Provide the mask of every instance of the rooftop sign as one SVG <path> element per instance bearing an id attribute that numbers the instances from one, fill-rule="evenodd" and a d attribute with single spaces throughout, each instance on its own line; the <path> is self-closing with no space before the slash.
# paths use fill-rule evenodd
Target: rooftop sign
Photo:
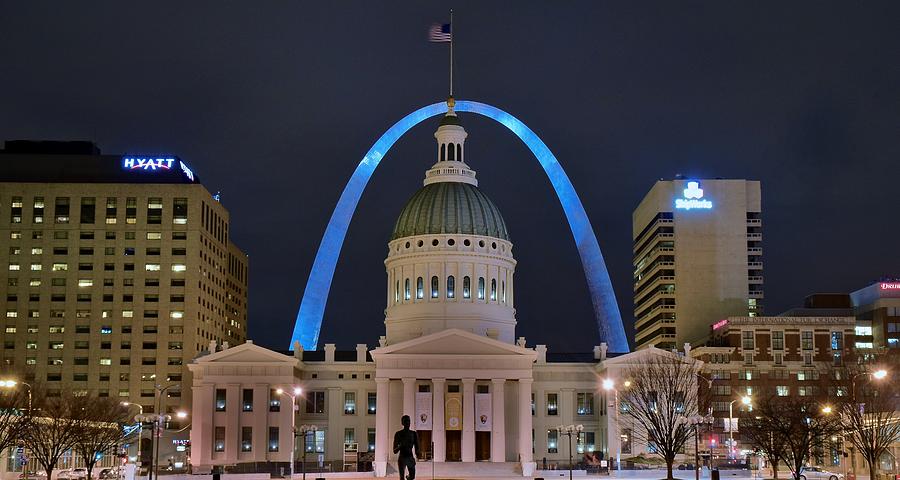
<path id="1" fill-rule="evenodd" d="M 167 170 L 171 169 L 175 160 L 174 158 L 157 158 L 135 157 L 123 157 L 123 169 L 130 170 L 142 170 L 146 171 Z"/>
<path id="2" fill-rule="evenodd" d="M 181 174 L 191 182 L 195 182 L 195 175 L 186 163 L 176 157 L 159 157 L 155 156 L 149 157 L 142 157 L 126 156 L 122 158 L 122 169 L 128 171 L 141 171 L 151 173 L 165 173 L 169 172 L 176 173 L 180 170 Z"/>
<path id="3" fill-rule="evenodd" d="M 896 290 L 900 291 L 900 282 L 883 282 L 881 283 L 880 284 L 880 289 L 883 290 Z"/>
<path id="4" fill-rule="evenodd" d="M 699 187 L 699 182 L 693 181 L 689 181 L 686 188 L 683 191 L 683 198 L 677 198 L 675 201 L 675 208 L 684 210 L 699 209 L 711 209 L 713 205 L 711 201 L 703 199 L 704 193 L 703 189 Z"/>

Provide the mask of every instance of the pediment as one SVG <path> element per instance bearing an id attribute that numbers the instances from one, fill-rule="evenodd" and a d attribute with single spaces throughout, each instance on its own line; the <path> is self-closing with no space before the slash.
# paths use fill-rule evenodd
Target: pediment
<path id="1" fill-rule="evenodd" d="M 479 356 L 515 356 L 525 358 L 535 358 L 537 354 L 534 350 L 513 345 L 458 329 L 446 330 L 373 350 L 372 354 L 373 358 L 384 356 L 427 355 L 456 355 Z"/>
<path id="2" fill-rule="evenodd" d="M 193 363 L 198 364 L 232 364 L 237 363 L 246 364 L 263 363 L 267 364 L 278 363 L 282 363 L 295 365 L 299 362 L 296 358 L 276 352 L 254 344 L 251 341 L 246 343 L 204 356 L 196 358 Z"/>
<path id="3" fill-rule="evenodd" d="M 684 363 L 702 364 L 701 361 L 691 358 L 685 358 L 683 355 L 667 350 L 660 349 L 653 346 L 648 347 L 614 357 L 608 358 L 601 363 L 599 367 L 606 368 L 615 366 L 622 367 L 628 367 L 638 365 L 655 357 L 673 358 L 686 362 Z"/>

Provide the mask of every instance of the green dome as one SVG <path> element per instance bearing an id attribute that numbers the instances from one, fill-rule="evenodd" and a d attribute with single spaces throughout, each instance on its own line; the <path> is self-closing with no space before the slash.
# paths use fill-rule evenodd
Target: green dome
<path id="1" fill-rule="evenodd" d="M 463 234 L 489 236 L 509 241 L 508 231 L 499 210 L 493 202 L 475 186 L 466 183 L 452 182 L 439 182 L 424 186 L 413 195 L 402 210 L 393 230 L 391 240 L 416 235 L 441 234 Z"/>

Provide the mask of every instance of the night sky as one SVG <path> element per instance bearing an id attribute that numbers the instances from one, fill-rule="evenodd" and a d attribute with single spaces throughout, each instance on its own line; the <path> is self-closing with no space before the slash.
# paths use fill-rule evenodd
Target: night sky
<path id="1" fill-rule="evenodd" d="M 748 178 L 762 180 L 766 312 L 773 315 L 799 304 L 809 292 L 855 290 L 884 275 L 900 274 L 897 182 L 900 168 L 900 1 L 646 2 L 148 2 L 139 6 L 117 2 L 24 2 L 0 1 L 0 139 L 94 139 L 105 153 L 172 153 L 183 158 L 232 213 L 231 238 L 250 255 L 250 338 L 268 347 L 286 348 L 315 251 L 338 196 L 358 161 L 383 131 L 408 112 L 447 97 L 447 45 L 426 42 L 427 27 L 455 12 L 457 98 L 484 101 L 513 113 L 537 132 L 559 158 L 581 197 L 607 261 L 627 328 L 631 330 L 631 212 L 656 179 L 682 174 L 699 177 Z M 547 343 L 553 352 L 587 351 L 599 341 L 579 258 L 560 207 L 540 167 L 523 144 L 499 124 L 466 114 L 467 163 L 478 172 L 481 187 L 502 210 L 515 245 L 518 330 L 530 343 Z M 352 222 L 334 281 L 320 340 L 346 349 L 359 342 L 374 345 L 384 328 L 386 244 L 397 215 L 434 160 L 434 119 L 411 130 L 390 152 L 373 177 Z"/>

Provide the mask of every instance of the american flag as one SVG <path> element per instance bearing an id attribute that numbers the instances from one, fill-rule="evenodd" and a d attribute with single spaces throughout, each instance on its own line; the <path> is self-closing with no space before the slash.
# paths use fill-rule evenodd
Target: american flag
<path id="1" fill-rule="evenodd" d="M 451 24 L 433 24 L 429 29 L 428 37 L 430 42 L 442 43 L 451 42 L 452 37 L 451 30 Z"/>

